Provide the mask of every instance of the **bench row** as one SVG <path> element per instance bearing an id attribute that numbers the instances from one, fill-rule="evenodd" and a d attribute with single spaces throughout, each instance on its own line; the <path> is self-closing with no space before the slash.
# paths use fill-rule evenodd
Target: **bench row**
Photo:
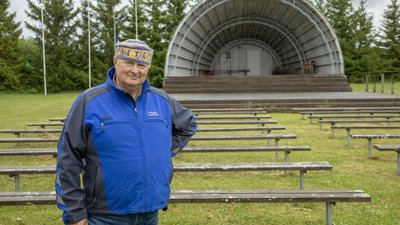
<path id="1" fill-rule="evenodd" d="M 333 225 L 333 220 L 332 216 L 333 212 L 333 206 L 338 202 L 371 202 L 371 198 L 368 194 L 361 190 L 337 190 L 283 191 L 261 190 L 172 190 L 170 197 L 170 203 L 293 203 L 316 202 L 321 202 L 326 203 L 326 225 Z M 4 192 L 0 194 L 0 205 L 12 205 L 35 204 L 55 204 L 56 200 L 56 192 Z"/>
<path id="2" fill-rule="evenodd" d="M 332 166 L 327 162 L 293 162 L 275 163 L 265 162 L 263 163 L 206 163 L 202 164 L 196 163 L 190 163 L 178 164 L 174 165 L 174 172 L 217 172 L 240 171 L 300 171 L 300 189 L 303 190 L 304 188 L 304 175 L 307 171 L 312 170 L 332 170 Z M 55 166 L 0 166 L 0 175 L 7 175 L 15 177 L 15 191 L 20 191 L 20 183 L 19 176 L 22 174 L 55 174 L 56 170 Z"/>
<path id="3" fill-rule="evenodd" d="M 248 131 L 260 131 L 262 132 L 267 131 L 268 134 L 272 131 L 277 130 L 285 130 L 286 128 L 282 126 L 278 126 L 268 127 L 263 126 L 261 127 L 235 127 L 213 128 L 199 128 L 197 132 L 227 132 Z M 7 129 L 3 130 L 0 130 L 0 133 L 9 134 L 14 134 L 19 137 L 21 137 L 21 134 L 28 134 L 49 133 L 59 133 L 63 130 L 61 129 L 37 129 L 33 130 L 19 129 Z"/>

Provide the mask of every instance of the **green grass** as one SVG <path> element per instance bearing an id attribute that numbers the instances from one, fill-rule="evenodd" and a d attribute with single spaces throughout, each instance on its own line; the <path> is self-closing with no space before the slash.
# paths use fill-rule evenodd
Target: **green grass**
<path id="1" fill-rule="evenodd" d="M 333 166 L 333 171 L 309 171 L 305 178 L 305 189 L 361 189 L 371 195 L 372 203 L 337 203 L 333 210 L 333 220 L 335 225 L 395 225 L 399 224 L 400 178 L 396 173 L 396 153 L 372 151 L 376 159 L 368 159 L 367 154 L 367 140 L 352 140 L 352 147 L 346 146 L 346 131 L 337 130 L 335 139 L 330 138 L 331 133 L 327 124 L 321 132 L 317 123 L 310 124 L 308 120 L 301 120 L 300 114 L 271 113 L 273 120 L 277 120 L 279 125 L 287 127 L 286 131 L 272 131 L 272 133 L 294 133 L 299 137 L 294 140 L 281 140 L 280 145 L 309 145 L 313 149 L 309 152 L 294 152 L 290 154 L 290 161 L 329 161 Z M 325 224 L 325 203 L 277 204 L 252 204 L 171 204 L 166 212 L 160 211 L 160 224 L 175 225 L 224 224 L 266 224 L 270 225 L 291 224 Z M 246 189 L 297 190 L 299 186 L 299 173 L 267 172 L 246 172 L 196 173 L 175 173 L 172 185 L 173 189 Z M 44 122 L 53 117 L 66 117 L 70 106 L 79 93 L 40 95 L 0 93 L 0 129 L 15 128 L 26 128 L 26 123 L 35 122 Z M 62 224 L 60 217 L 61 212 L 55 205 L 39 206 L 0 206 L 0 225 L 21 225 Z M 195 162 L 276 162 L 275 153 L 194 153 L 192 154 L 180 154 L 174 158 L 174 163 Z M 54 176 L 46 175 L 22 175 L 21 181 L 21 191 L 34 191 L 53 190 Z M 55 161 L 51 156 L 19 157 L 0 157 L 0 165 L 54 165 Z M 13 191 L 14 186 L 13 177 L 0 176 L 0 191 Z M 225 145 L 264 145 L 266 141 L 255 141 L 250 143 L 235 141 Z M 400 143 L 398 140 L 377 140 L 373 143 Z M 223 144 L 218 142 L 208 143 L 199 141 L 191 145 L 202 145 Z M 20 147 L 13 144 L 1 145 L 0 148 L 13 148 Z M 25 144 L 21 147 L 38 147 L 43 144 Z M 396 132 L 387 130 L 373 130 L 381 133 Z M 46 147 L 56 147 L 49 143 Z M 284 154 L 280 154 L 281 160 Z"/>

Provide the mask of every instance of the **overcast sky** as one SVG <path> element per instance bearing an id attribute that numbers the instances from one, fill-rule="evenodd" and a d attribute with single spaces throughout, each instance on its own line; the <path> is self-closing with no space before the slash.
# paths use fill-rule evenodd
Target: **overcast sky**
<path id="1" fill-rule="evenodd" d="M 369 12 L 373 13 L 374 17 L 374 22 L 376 29 L 380 24 L 381 19 L 382 21 L 382 15 L 383 11 L 387 8 L 387 6 L 390 2 L 390 0 L 367 0 L 367 5 Z M 11 0 L 11 6 L 9 10 L 12 12 L 16 12 L 17 14 L 16 20 L 23 23 L 21 23 L 24 29 L 24 25 L 23 21 L 27 21 L 28 19 L 25 13 L 25 10 L 27 10 L 28 6 L 27 0 Z M 25 28 L 23 31 L 23 36 L 27 37 L 28 35 L 29 37 L 29 32 Z M 353 5 L 356 7 L 358 4 L 359 0 L 353 0 Z M 75 0 L 75 2 L 79 2 L 81 0 Z"/>

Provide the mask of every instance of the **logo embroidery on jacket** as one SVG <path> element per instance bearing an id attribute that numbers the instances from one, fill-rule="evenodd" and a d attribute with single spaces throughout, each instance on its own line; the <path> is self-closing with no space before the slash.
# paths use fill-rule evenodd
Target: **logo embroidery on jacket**
<path id="1" fill-rule="evenodd" d="M 150 117 L 155 117 L 159 116 L 158 112 L 150 111 L 149 111 L 147 115 Z"/>

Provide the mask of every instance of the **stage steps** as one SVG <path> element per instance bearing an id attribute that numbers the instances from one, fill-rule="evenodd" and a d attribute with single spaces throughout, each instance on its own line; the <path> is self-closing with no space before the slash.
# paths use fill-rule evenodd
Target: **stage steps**
<path id="1" fill-rule="evenodd" d="M 217 76 L 204 76 L 182 77 L 166 77 L 164 80 L 163 89 L 170 93 L 253 93 L 296 92 L 351 92 L 351 88 L 348 83 L 346 75 L 276 75 L 254 76 L 236 76 L 221 75 Z"/>
<path id="2" fill-rule="evenodd" d="M 182 100 L 180 101 L 185 107 L 193 109 L 208 108 L 257 108 L 261 107 L 266 109 L 266 111 L 271 112 L 293 112 L 292 108 L 303 107 L 389 107 L 400 106 L 400 95 L 399 98 L 393 99 L 387 98 L 389 99 L 281 99 L 273 100 L 269 99 L 257 100 L 189 100 Z"/>

